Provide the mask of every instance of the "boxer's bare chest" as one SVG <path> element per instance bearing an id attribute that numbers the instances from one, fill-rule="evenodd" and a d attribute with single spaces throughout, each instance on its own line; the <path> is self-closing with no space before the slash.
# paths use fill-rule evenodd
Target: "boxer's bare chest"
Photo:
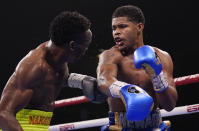
<path id="1" fill-rule="evenodd" d="M 144 89 L 145 91 L 150 92 L 151 88 L 152 90 L 152 85 L 151 81 L 149 77 L 144 70 L 145 69 L 136 69 L 133 62 L 133 57 L 131 56 L 125 56 L 120 62 L 118 66 L 118 80 L 133 84 L 137 85 Z"/>
<path id="2" fill-rule="evenodd" d="M 150 95 L 153 97 L 154 97 L 154 92 L 152 86 L 151 80 L 150 79 L 144 70 L 145 69 L 136 69 L 133 62 L 133 58 L 130 56 L 126 57 L 123 57 L 118 65 L 118 74 L 117 79 L 120 81 L 126 82 L 128 83 L 137 85 L 142 88 Z M 113 98 L 109 97 L 108 102 L 109 103 L 109 107 L 110 111 L 117 112 L 121 112 L 125 111 L 125 109 L 122 101 L 120 100 L 122 99 Z"/>
<path id="3" fill-rule="evenodd" d="M 56 98 L 59 94 L 63 86 L 66 82 L 66 78 L 67 78 L 69 74 L 67 65 L 57 70 L 52 69 L 54 68 L 46 67 L 47 69 L 46 73 L 43 79 L 34 89 L 34 93 L 31 101 L 30 104 L 35 105 L 36 103 L 37 107 L 41 106 L 41 108 L 49 108 L 50 110 L 53 109 L 54 103 L 54 102 Z"/>

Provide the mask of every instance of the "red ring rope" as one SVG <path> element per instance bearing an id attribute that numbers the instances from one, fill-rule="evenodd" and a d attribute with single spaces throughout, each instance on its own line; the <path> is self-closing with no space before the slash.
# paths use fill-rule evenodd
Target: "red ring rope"
<path id="1" fill-rule="evenodd" d="M 55 102 L 55 108 L 67 106 L 72 105 L 83 103 L 89 102 L 89 100 L 84 96 L 78 96 L 80 97 L 75 97 L 67 99 L 59 100 Z M 195 75 L 191 75 L 175 78 L 174 81 L 176 85 L 177 86 L 189 84 L 195 83 L 199 82 L 199 74 L 193 74 Z"/>
<path id="2" fill-rule="evenodd" d="M 176 85 L 177 86 L 189 84 L 195 83 L 199 82 L 199 74 L 193 74 L 195 75 L 191 75 L 182 77 L 175 78 L 174 81 Z"/>

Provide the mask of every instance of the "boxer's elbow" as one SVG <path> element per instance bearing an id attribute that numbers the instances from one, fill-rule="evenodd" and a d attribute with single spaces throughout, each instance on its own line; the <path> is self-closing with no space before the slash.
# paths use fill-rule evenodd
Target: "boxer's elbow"
<path id="1" fill-rule="evenodd" d="M 169 105 L 168 105 L 164 107 L 165 110 L 169 112 L 173 110 L 175 107 L 175 105 L 173 104 Z"/>
<path id="2" fill-rule="evenodd" d="M 163 108 L 167 111 L 172 111 L 176 106 L 176 105 L 178 98 L 178 94 L 175 88 L 168 88 L 169 90 L 164 94 L 166 95 L 163 95 L 162 99 L 159 99 L 162 101 L 159 101 L 162 108 Z"/>
<path id="3" fill-rule="evenodd" d="M 177 98 L 172 99 L 168 104 L 168 102 L 162 106 L 165 110 L 169 112 L 173 110 L 176 106 Z"/>
<path id="4" fill-rule="evenodd" d="M 172 111 L 176 106 L 177 101 L 178 97 L 178 94 L 176 90 L 175 89 L 171 96 L 170 103 L 166 110 L 168 111 Z"/>

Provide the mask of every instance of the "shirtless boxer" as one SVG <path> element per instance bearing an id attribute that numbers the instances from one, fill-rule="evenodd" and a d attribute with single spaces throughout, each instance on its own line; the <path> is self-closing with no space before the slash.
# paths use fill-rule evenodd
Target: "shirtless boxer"
<path id="1" fill-rule="evenodd" d="M 134 131 L 141 130 L 139 131 L 166 130 L 166 125 L 162 121 L 159 110 L 159 108 L 165 109 L 167 111 L 171 111 L 176 105 L 177 97 L 178 97 L 173 77 L 173 65 L 171 57 L 168 53 L 157 48 L 148 45 L 144 45 L 143 40 L 143 32 L 145 21 L 144 15 L 140 8 L 132 5 L 117 7 L 112 16 L 112 34 L 116 45 L 109 49 L 104 51 L 100 56 L 97 71 L 97 78 L 99 89 L 108 96 L 109 111 L 109 125 L 102 127 L 101 130 L 106 131 L 110 130 L 115 131 Z"/>
<path id="2" fill-rule="evenodd" d="M 62 88 L 67 85 L 67 79 L 69 78 L 73 83 L 73 77 L 79 74 L 69 74 L 68 64 L 76 61 L 85 54 L 92 39 L 92 34 L 90 28 L 90 21 L 85 17 L 77 12 L 73 12 L 65 11 L 56 16 L 51 23 L 49 31 L 50 40 L 40 44 L 37 48 L 30 51 L 19 63 L 16 68 L 14 72 L 9 79 L 4 89 L 1 97 L 0 106 L 0 128 L 6 131 L 23 131 L 21 130 L 30 131 L 48 131 L 49 124 L 53 114 L 54 104 L 55 100 Z M 86 86 L 90 84 L 97 83 L 95 78 L 83 75 L 81 79 L 83 81 L 81 87 Z"/>

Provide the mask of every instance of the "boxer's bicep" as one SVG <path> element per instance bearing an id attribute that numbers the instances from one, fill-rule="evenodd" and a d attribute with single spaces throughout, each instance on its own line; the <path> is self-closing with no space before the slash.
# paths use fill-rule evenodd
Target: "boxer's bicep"
<path id="1" fill-rule="evenodd" d="M 33 93 L 33 90 L 31 88 L 27 88 L 23 87 L 20 85 L 18 83 L 15 72 L 11 77 L 7 83 L 5 88 L 2 94 L 1 103 L 1 107 L 5 108 L 3 109 L 9 112 L 14 114 L 14 113 L 18 112 L 18 111 L 26 106 L 30 99 Z"/>
<path id="2" fill-rule="evenodd" d="M 99 88 L 101 88 L 103 92 L 108 93 L 108 89 L 111 84 L 115 81 L 116 81 L 118 69 L 117 63 L 115 62 L 115 58 L 112 53 L 108 52 L 108 53 L 106 52 L 100 55 L 98 66 L 97 69 L 97 79 Z"/>
<path id="3" fill-rule="evenodd" d="M 5 92 L 3 94 L 5 95 L 5 99 L 4 99 L 7 103 L 6 105 L 9 110 L 15 112 L 16 112 L 23 108 L 28 104 L 31 99 L 34 92 L 34 88 L 36 84 L 37 83 L 42 80 L 41 79 L 42 73 L 39 67 L 33 65 L 21 64 L 21 65 L 17 67 L 15 71 L 11 77 L 8 81 L 5 88 Z"/>
<path id="4" fill-rule="evenodd" d="M 102 65 L 101 66 L 99 71 L 98 69 L 98 76 L 99 80 L 103 80 L 106 79 L 108 81 L 112 81 L 116 79 L 117 75 L 117 70 L 118 72 L 117 65 L 113 64 L 104 64 Z M 99 79 L 102 77 L 104 77 L 104 79 Z"/>

